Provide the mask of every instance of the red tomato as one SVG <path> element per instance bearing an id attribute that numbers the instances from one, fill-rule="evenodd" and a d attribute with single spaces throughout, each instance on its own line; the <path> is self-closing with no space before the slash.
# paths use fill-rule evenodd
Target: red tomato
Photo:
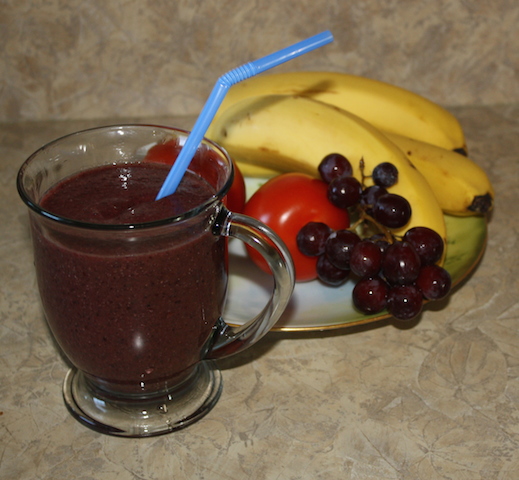
<path id="1" fill-rule="evenodd" d="M 244 213 L 261 221 L 273 229 L 284 242 L 290 252 L 295 265 L 296 281 L 300 282 L 314 280 L 317 276 L 316 269 L 317 257 L 310 257 L 302 254 L 297 247 L 296 238 L 300 229 L 309 222 L 323 222 L 333 229 L 337 230 L 349 227 L 350 222 L 347 210 L 339 208 L 330 203 L 327 197 L 327 184 L 321 180 L 302 173 L 285 173 L 271 179 L 258 189 L 245 205 Z M 247 247 L 249 255 L 254 262 L 265 271 L 270 272 L 267 264 L 254 249 Z"/>
<path id="2" fill-rule="evenodd" d="M 230 211 L 238 213 L 243 213 L 246 201 L 246 185 L 242 174 L 239 168 L 235 162 L 234 165 L 234 178 L 233 183 L 227 195 L 224 200 L 227 207 Z"/>
<path id="3" fill-rule="evenodd" d="M 246 197 L 246 188 L 243 176 L 235 162 L 234 164 L 234 178 L 232 186 L 223 201 L 230 210 L 239 213 L 243 213 Z M 167 142 L 153 146 L 148 152 L 145 160 L 170 165 L 174 163 L 181 149 L 177 139 L 174 139 Z"/>
<path id="4" fill-rule="evenodd" d="M 181 149 L 177 139 L 173 139 L 168 142 L 157 144 L 150 148 L 146 155 L 145 160 L 157 163 L 163 163 L 168 165 L 172 165 L 175 161 Z"/>

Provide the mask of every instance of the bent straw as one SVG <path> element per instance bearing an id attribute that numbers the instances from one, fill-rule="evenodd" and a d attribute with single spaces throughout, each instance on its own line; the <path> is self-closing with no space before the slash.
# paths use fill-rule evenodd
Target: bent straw
<path id="1" fill-rule="evenodd" d="M 163 184 L 156 198 L 158 200 L 174 193 L 216 113 L 230 87 L 237 83 L 295 58 L 329 43 L 333 40 L 333 35 L 328 30 L 257 60 L 242 65 L 222 75 L 217 81 L 193 128 Z"/>

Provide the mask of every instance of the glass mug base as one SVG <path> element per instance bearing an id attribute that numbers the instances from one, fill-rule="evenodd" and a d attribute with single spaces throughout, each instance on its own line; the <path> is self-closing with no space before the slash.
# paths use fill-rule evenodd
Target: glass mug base
<path id="1" fill-rule="evenodd" d="M 181 385 L 147 399 L 123 398 L 114 398 L 105 396 L 92 386 L 83 373 L 73 368 L 68 371 L 63 386 L 64 401 L 69 411 L 78 421 L 94 430 L 106 434 L 123 437 L 143 437 L 161 435 L 185 428 L 203 417 L 216 405 L 222 390 L 222 378 L 221 373 L 212 361 L 203 361 L 198 363 L 192 375 Z"/>

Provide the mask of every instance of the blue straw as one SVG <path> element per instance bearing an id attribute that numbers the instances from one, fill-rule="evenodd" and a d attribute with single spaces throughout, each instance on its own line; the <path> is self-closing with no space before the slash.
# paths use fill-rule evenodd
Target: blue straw
<path id="1" fill-rule="evenodd" d="M 158 200 L 175 192 L 185 172 L 204 136 L 227 92 L 232 85 L 279 65 L 329 43 L 333 41 L 333 35 L 328 30 L 319 34 L 255 61 L 247 63 L 232 70 L 221 76 L 216 83 L 193 128 L 155 199 Z"/>

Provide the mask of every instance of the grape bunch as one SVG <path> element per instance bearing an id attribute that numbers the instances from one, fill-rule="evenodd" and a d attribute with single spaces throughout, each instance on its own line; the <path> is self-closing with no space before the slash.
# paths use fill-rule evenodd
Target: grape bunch
<path id="1" fill-rule="evenodd" d="M 324 223 L 311 222 L 302 227 L 297 236 L 298 249 L 305 255 L 318 257 L 317 264 L 318 278 L 327 285 L 338 286 L 350 279 L 356 283 L 352 293 L 354 306 L 364 314 L 375 314 L 386 309 L 394 317 L 401 320 L 411 320 L 421 312 L 424 301 L 442 299 L 450 292 L 451 278 L 447 270 L 437 264 L 443 255 L 444 242 L 438 233 L 427 227 L 414 227 L 406 231 L 402 237 L 395 236 L 390 229 L 405 226 L 412 215 L 412 207 L 404 197 L 387 191 L 398 181 L 398 170 L 390 163 L 381 163 L 374 168 L 371 175 L 373 185 L 366 186 L 362 160 L 361 163 L 362 181 L 357 180 L 353 175 L 353 170 L 349 160 L 339 154 L 334 153 L 326 156 L 319 165 L 319 174 L 328 185 L 328 200 L 337 207 L 348 209 L 352 223 L 349 229 L 333 230 Z"/>

